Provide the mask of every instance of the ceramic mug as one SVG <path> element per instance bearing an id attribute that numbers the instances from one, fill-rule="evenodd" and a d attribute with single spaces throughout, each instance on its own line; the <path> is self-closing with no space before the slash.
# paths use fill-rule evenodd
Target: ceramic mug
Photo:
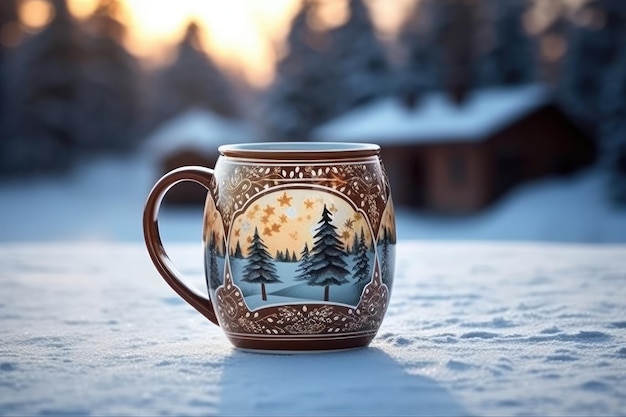
<path id="1" fill-rule="evenodd" d="M 162 177 L 150 192 L 145 208 L 143 221 L 145 241 L 151 258 L 162 277 L 183 299 L 223 330 L 232 344 L 237 348 L 273 351 L 310 351 L 343 349 L 367 346 L 375 336 L 388 306 L 394 271 L 396 238 L 395 219 L 389 184 L 381 163 L 378 145 L 350 143 L 277 143 L 228 144 L 219 148 L 220 155 L 214 169 L 190 166 L 173 170 Z M 181 181 L 192 181 L 203 185 L 208 191 L 204 212 L 203 233 L 206 279 L 209 296 L 187 286 L 167 255 L 159 236 L 158 215 L 162 199 L 170 188 Z"/>

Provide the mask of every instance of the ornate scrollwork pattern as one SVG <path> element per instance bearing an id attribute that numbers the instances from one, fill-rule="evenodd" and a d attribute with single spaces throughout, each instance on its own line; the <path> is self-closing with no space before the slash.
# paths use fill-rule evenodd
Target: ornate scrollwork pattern
<path id="1" fill-rule="evenodd" d="M 389 187 L 378 159 L 355 163 L 331 164 L 280 163 L 280 165 L 264 164 L 244 164 L 223 160 L 218 161 L 216 168 L 217 179 L 212 194 L 217 197 L 217 206 L 223 217 L 227 234 L 234 214 L 257 195 L 273 187 L 290 183 L 313 184 L 335 190 L 349 199 L 359 208 L 366 212 L 374 230 L 377 230 L 389 195 Z"/>

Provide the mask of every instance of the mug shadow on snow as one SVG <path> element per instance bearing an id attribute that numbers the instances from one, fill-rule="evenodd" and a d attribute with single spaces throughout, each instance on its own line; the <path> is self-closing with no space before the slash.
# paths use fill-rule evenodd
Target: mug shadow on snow
<path id="1" fill-rule="evenodd" d="M 407 373 L 403 368 L 382 350 L 375 348 L 366 348 L 358 350 L 332 353 L 281 355 L 262 354 L 233 350 L 224 362 L 220 388 L 221 394 L 219 415 L 447 415 L 463 415 L 467 414 L 446 389 L 431 378 Z"/>

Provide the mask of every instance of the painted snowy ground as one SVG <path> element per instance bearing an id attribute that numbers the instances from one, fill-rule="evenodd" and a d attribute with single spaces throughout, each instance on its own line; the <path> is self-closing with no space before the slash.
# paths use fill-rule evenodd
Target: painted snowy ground
<path id="1" fill-rule="evenodd" d="M 142 241 L 141 218 L 144 203 L 148 192 L 158 175 L 152 160 L 147 156 L 86 161 L 73 173 L 62 178 L 0 182 L 0 242 L 29 241 Z M 465 218 L 440 218 L 416 214 L 400 208 L 397 213 L 399 239 L 496 240 L 567 242 L 626 242 L 626 208 L 619 210 L 610 206 L 604 196 L 604 177 L 600 170 L 593 169 L 570 178 L 541 180 L 521 187 L 483 213 Z M 165 241 L 200 241 L 201 210 L 174 210 L 164 209 L 161 218 L 161 229 Z"/>
<path id="2" fill-rule="evenodd" d="M 297 270 L 299 263 L 291 263 L 277 262 L 275 265 L 279 275 L 284 281 L 266 285 L 267 301 L 262 301 L 260 284 L 249 283 L 242 281 L 246 264 L 245 260 L 230 258 L 234 283 L 242 290 L 247 307 L 253 310 L 257 308 L 277 304 L 301 303 L 305 300 L 317 300 L 323 303 L 324 295 L 324 287 L 309 285 L 305 282 L 289 279 L 298 275 Z M 340 286 L 330 286 L 330 301 L 352 306 L 356 306 L 367 282 L 358 283 L 350 282 Z M 347 271 L 353 271 L 355 261 L 350 257 L 347 261 Z M 374 253 L 368 253 L 370 265 L 374 263 Z"/>
<path id="3" fill-rule="evenodd" d="M 626 415 L 626 245 L 580 245 L 458 242 L 399 242 L 397 273 L 388 314 L 370 349 L 318 355 L 271 356 L 235 351 L 219 330 L 178 298 L 157 275 L 141 243 L 0 244 L 0 415 L 465 415 Z M 170 245 L 171 254 L 185 274 L 202 284 L 202 251 L 199 244 Z"/>

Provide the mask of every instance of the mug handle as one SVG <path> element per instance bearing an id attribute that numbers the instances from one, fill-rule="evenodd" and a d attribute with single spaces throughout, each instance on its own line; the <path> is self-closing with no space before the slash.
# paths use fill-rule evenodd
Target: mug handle
<path id="1" fill-rule="evenodd" d="M 185 284 L 181 274 L 168 256 L 163 246 L 158 227 L 158 216 L 162 201 L 166 193 L 175 185 L 181 182 L 190 181 L 201 185 L 210 191 L 210 182 L 213 177 L 213 169 L 197 166 L 188 166 L 172 170 L 159 179 L 150 192 L 144 208 L 143 221 L 144 238 L 148 252 L 156 268 L 166 282 L 177 294 L 214 324 L 219 325 L 211 300 L 195 288 L 189 287 Z"/>

